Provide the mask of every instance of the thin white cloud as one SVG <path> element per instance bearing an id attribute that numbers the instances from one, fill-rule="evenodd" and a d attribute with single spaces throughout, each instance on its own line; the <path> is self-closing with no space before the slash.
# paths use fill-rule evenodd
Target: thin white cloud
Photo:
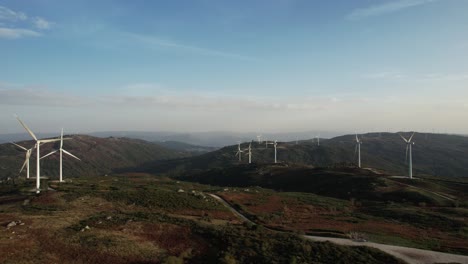
<path id="1" fill-rule="evenodd" d="M 38 37 L 42 35 L 41 33 L 32 30 L 20 28 L 10 28 L 0 27 L 0 38 L 7 39 L 16 39 L 26 37 Z"/>
<path id="2" fill-rule="evenodd" d="M 43 18 L 39 17 L 36 17 L 33 19 L 33 23 L 36 28 L 41 30 L 45 30 L 50 29 L 53 23 Z"/>
<path id="3" fill-rule="evenodd" d="M 11 105 L 34 106 L 63 106 L 67 107 L 87 105 L 91 102 L 85 98 L 80 97 L 67 94 L 48 91 L 40 88 L 20 88 L 16 89 L 8 88 L 4 88 L 0 87 L 0 105 Z"/>
<path id="4" fill-rule="evenodd" d="M 134 40 L 136 40 L 149 45 L 179 50 L 188 52 L 200 55 L 209 56 L 222 57 L 232 59 L 250 61 L 258 61 L 258 59 L 248 56 L 240 55 L 238 54 L 211 49 L 204 48 L 188 45 L 182 44 L 177 42 L 166 40 L 161 39 L 153 36 L 139 34 L 129 33 L 123 33 L 124 36 L 130 37 Z"/>
<path id="5" fill-rule="evenodd" d="M 369 17 L 382 15 L 395 12 L 412 7 L 424 5 L 432 2 L 439 1 L 437 0 L 399 0 L 395 1 L 389 1 L 385 3 L 376 5 L 369 6 L 364 8 L 358 8 L 354 10 L 346 16 L 347 19 L 352 20 L 357 20 Z"/>
<path id="6" fill-rule="evenodd" d="M 33 29 L 44 30 L 50 29 L 53 23 L 41 17 L 29 18 L 25 13 L 21 12 L 14 11 L 4 6 L 0 6 L 0 39 L 17 39 L 27 37 L 38 37 L 43 35 L 39 32 Z M 31 23 L 33 24 L 29 26 L 25 25 L 25 22 Z"/>
<path id="7" fill-rule="evenodd" d="M 15 21 L 28 19 L 27 15 L 24 13 L 20 12 L 16 12 L 10 9 L 3 6 L 0 6 L 0 20 Z"/>
<path id="8" fill-rule="evenodd" d="M 407 76 L 397 71 L 381 71 L 383 72 L 378 72 L 366 74 L 363 74 L 361 77 L 365 79 L 401 79 L 406 77 Z"/>

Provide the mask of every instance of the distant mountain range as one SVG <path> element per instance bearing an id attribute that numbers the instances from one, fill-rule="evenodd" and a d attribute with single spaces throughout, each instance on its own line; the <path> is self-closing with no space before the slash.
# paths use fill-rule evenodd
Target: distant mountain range
<path id="1" fill-rule="evenodd" d="M 64 178 L 87 175 L 101 175 L 108 174 L 119 168 L 125 168 L 138 166 L 146 162 L 186 157 L 192 154 L 187 152 L 167 148 L 158 144 L 136 139 L 108 137 L 110 138 L 101 138 L 82 135 L 72 135 L 70 140 L 64 141 L 64 149 L 79 157 L 82 161 L 76 160 L 64 154 L 63 161 Z M 25 151 L 9 143 L 0 144 L 0 179 L 8 177 L 16 177 L 24 160 Z M 41 175 L 56 177 L 59 173 L 59 155 L 58 153 L 41 160 Z M 59 147 L 59 143 L 48 143 L 41 146 L 41 150 L 42 156 Z M 36 154 L 35 149 L 30 160 L 31 176 L 35 176 L 36 170 Z M 33 147 L 35 143 L 32 141 L 23 141 L 17 143 L 27 148 Z M 26 175 L 26 170 L 24 170 L 21 175 Z"/>
<path id="2" fill-rule="evenodd" d="M 468 137 L 462 136 L 438 134 L 426 134 L 416 133 L 414 137 L 413 156 L 414 175 L 431 175 L 468 177 Z M 277 152 L 279 162 L 286 162 L 320 167 L 356 164 L 357 158 L 355 151 L 355 135 L 345 135 L 326 140 L 321 138 L 320 145 L 310 140 L 295 142 L 279 142 Z M 397 133 L 369 133 L 361 136 L 363 144 L 361 146 L 362 166 L 373 168 L 395 175 L 407 175 L 408 167 L 405 157 L 406 145 Z M 230 166 L 247 162 L 248 158 L 244 151 L 241 163 L 236 156 L 237 145 L 231 145 L 215 151 L 197 156 L 162 162 L 148 163 L 139 168 L 133 168 L 154 172 L 168 172 L 177 173 L 196 170 L 203 170 Z M 252 162 L 257 163 L 274 163 L 274 149 L 270 144 L 267 149 L 264 144 L 252 142 Z M 248 143 L 243 143 L 241 149 L 248 148 Z"/>
<path id="3" fill-rule="evenodd" d="M 152 142 L 158 142 L 175 141 L 192 145 L 198 146 L 219 148 L 225 146 L 235 144 L 239 141 L 244 142 L 257 139 L 257 135 L 262 134 L 262 139 L 285 141 L 292 141 L 298 139 L 311 139 L 319 135 L 323 138 L 328 138 L 344 134 L 338 132 L 316 131 L 281 133 L 243 133 L 216 131 L 214 132 L 189 132 L 185 133 L 175 132 L 150 132 L 128 131 L 107 131 L 103 132 L 85 133 L 91 136 L 107 138 L 105 137 L 123 137 L 140 139 Z M 5 143 L 13 141 L 29 140 L 30 136 L 26 133 L 20 133 L 16 134 L 0 134 L 0 143 Z M 38 138 L 55 137 L 59 134 L 47 133 L 37 133 Z"/>
<path id="4" fill-rule="evenodd" d="M 162 173 L 175 176 L 185 173 L 232 166 L 240 164 L 246 164 L 248 160 L 247 151 L 248 144 L 252 143 L 252 163 L 274 163 L 274 150 L 272 145 L 259 144 L 255 141 L 244 142 L 240 147 L 244 150 L 240 163 L 235 154 L 238 148 L 237 144 L 228 146 L 219 149 L 197 146 L 175 141 L 169 141 L 156 143 L 137 139 L 109 137 L 104 138 L 81 135 L 74 135 L 72 140 L 65 141 L 64 148 L 82 159 L 82 163 L 68 157 L 64 158 L 64 176 L 97 175 L 128 171 L 139 172 Z M 468 137 L 452 135 L 416 133 L 414 137 L 413 156 L 414 176 L 427 175 L 468 177 Z M 277 155 L 279 162 L 317 167 L 334 167 L 355 165 L 357 158 L 355 151 L 355 135 L 346 135 L 328 139 L 321 139 L 318 147 L 316 140 L 304 140 L 300 141 L 278 142 Z M 408 166 L 405 160 L 405 144 L 398 134 L 392 133 L 369 133 L 361 136 L 363 144 L 361 146 L 362 166 L 375 169 L 393 175 L 407 175 Z M 17 176 L 24 158 L 24 152 L 11 144 L 0 144 L 0 178 Z M 43 175 L 54 177 L 58 175 L 58 154 L 42 160 Z M 43 155 L 58 147 L 58 143 L 49 143 L 40 148 Z M 31 159 L 31 175 L 35 174 L 35 152 Z M 26 147 L 30 147 L 35 144 L 31 141 L 18 142 Z"/>

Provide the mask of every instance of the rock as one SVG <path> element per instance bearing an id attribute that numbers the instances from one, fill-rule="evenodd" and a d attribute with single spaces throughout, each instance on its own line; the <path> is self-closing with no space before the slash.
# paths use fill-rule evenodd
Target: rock
<path id="1" fill-rule="evenodd" d="M 228 188 L 226 188 L 222 190 L 226 191 L 230 191 L 229 190 Z"/>
<path id="2" fill-rule="evenodd" d="M 25 223 L 20 223 L 20 225 L 25 225 Z"/>
<path id="3" fill-rule="evenodd" d="M 86 226 L 82 229 L 81 228 L 81 232 L 83 232 L 87 230 L 90 230 L 90 227 L 88 225 Z"/>
<path id="4" fill-rule="evenodd" d="M 112 216 L 108 216 L 107 215 L 106 220 L 111 220 L 112 218 Z"/>
<path id="5" fill-rule="evenodd" d="M 183 189 L 179 189 L 178 192 L 180 193 L 184 193 L 184 190 Z"/>
<path id="6" fill-rule="evenodd" d="M 7 224 L 6 228 L 8 229 L 12 227 L 17 225 L 18 224 L 14 221 L 10 222 L 9 224 Z"/>
<path id="7" fill-rule="evenodd" d="M 29 205 L 30 204 L 30 200 L 28 199 L 27 199 L 23 201 L 23 206 Z"/>

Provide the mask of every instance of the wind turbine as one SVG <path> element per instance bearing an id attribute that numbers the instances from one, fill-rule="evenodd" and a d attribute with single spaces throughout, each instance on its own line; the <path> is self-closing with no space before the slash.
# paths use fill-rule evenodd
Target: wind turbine
<path id="1" fill-rule="evenodd" d="M 249 162 L 250 165 L 251 163 L 252 152 L 251 149 L 251 143 L 249 143 L 249 146 L 247 150 L 248 150 Z"/>
<path id="2" fill-rule="evenodd" d="M 20 170 L 20 174 L 26 165 L 27 171 L 27 179 L 29 179 L 30 173 L 30 171 L 29 160 L 32 153 L 32 151 L 35 147 L 35 146 L 29 149 L 27 149 L 24 147 L 17 144 L 13 142 L 10 143 L 26 151 L 25 158 L 25 160 Z"/>
<path id="3" fill-rule="evenodd" d="M 268 143 L 266 144 L 270 144 L 274 146 L 274 163 L 277 163 L 277 140 L 275 140 L 275 141 L 271 143 Z"/>
<path id="4" fill-rule="evenodd" d="M 412 179 L 412 145 L 414 145 L 414 142 L 411 141 L 415 133 L 413 132 L 410 138 L 408 139 L 407 139 L 400 134 L 399 134 L 401 138 L 405 141 L 407 145 L 406 148 L 406 153 L 405 162 L 408 157 L 408 148 L 409 150 L 409 178 Z"/>
<path id="5" fill-rule="evenodd" d="M 320 146 L 320 137 L 319 133 L 316 137 L 317 141 L 317 146 Z"/>
<path id="6" fill-rule="evenodd" d="M 47 139 L 39 140 L 35 135 L 26 125 L 26 124 L 21 121 L 17 115 L 16 117 L 17 119 L 20 123 L 26 130 L 30 135 L 36 142 L 37 155 L 36 160 L 37 158 L 37 165 L 36 174 L 37 172 L 36 181 L 36 193 L 40 193 L 40 144 L 42 143 L 55 142 L 61 140 L 59 139 Z"/>
<path id="7" fill-rule="evenodd" d="M 356 136 L 356 143 L 355 154 L 357 151 L 358 155 L 358 167 L 361 168 L 361 159 L 360 146 L 362 143 L 363 142 L 359 139 L 357 133 Z"/>
<path id="8" fill-rule="evenodd" d="M 55 150 L 40 158 L 42 159 L 55 153 L 58 151 L 60 152 L 60 174 L 59 181 L 62 182 L 63 182 L 63 175 L 62 170 L 63 172 L 62 159 L 62 153 L 64 153 L 76 159 L 81 161 L 80 159 L 69 152 L 63 149 L 63 127 L 61 131 L 60 142 L 60 148 L 57 150 Z"/>
<path id="9" fill-rule="evenodd" d="M 241 143 L 239 141 L 238 145 L 238 149 L 236 153 L 236 156 L 239 156 L 239 163 L 241 160 L 241 156 L 243 151 L 244 152 L 240 147 Z"/>
<path id="10" fill-rule="evenodd" d="M 261 134 L 256 136 L 257 138 L 258 144 L 261 144 L 262 143 L 261 139 L 262 135 Z"/>

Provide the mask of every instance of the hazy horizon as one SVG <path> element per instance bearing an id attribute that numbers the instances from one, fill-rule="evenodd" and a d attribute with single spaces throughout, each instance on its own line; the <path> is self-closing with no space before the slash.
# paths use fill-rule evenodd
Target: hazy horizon
<path id="1" fill-rule="evenodd" d="M 391 131 L 414 131 L 468 134 L 468 68 L 468 33 L 467 0 L 420 0 L 325 2 L 300 0 L 254 1 L 176 1 L 164 2 L 92 1 L 66 2 L 54 0 L 41 0 L 30 2 L 5 0 L 0 2 L 0 85 L 0 134 L 23 133 L 23 129 L 12 115 L 17 114 L 36 133 L 53 133 L 62 127 L 71 133 L 87 133 L 99 131 L 170 131 L 181 132 L 224 131 L 259 133 L 284 133 L 295 131 L 378 132 Z"/>

